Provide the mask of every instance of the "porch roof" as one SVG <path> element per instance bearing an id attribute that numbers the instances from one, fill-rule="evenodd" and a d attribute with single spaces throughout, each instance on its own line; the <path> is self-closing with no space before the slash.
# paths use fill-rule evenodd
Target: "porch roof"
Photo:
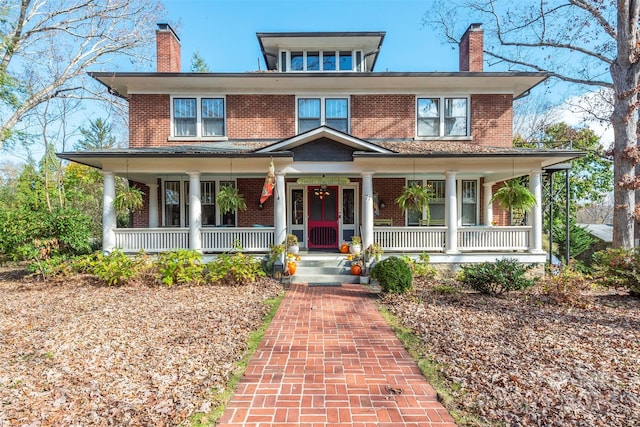
<path id="1" fill-rule="evenodd" d="M 151 148 L 116 149 L 97 151 L 65 152 L 56 154 L 61 158 L 96 168 L 111 171 L 142 183 L 153 183 L 158 175 L 181 174 L 194 171 L 209 174 L 232 173 L 236 176 L 264 176 L 266 169 L 265 159 L 272 158 L 277 170 L 281 170 L 289 176 L 299 176 L 323 174 L 358 176 L 364 171 L 373 171 L 378 176 L 402 176 L 411 173 L 438 175 L 447 170 L 456 170 L 461 177 L 484 177 L 486 182 L 495 182 L 526 174 L 533 170 L 537 170 L 583 156 L 582 152 L 567 150 L 548 150 L 513 148 L 479 147 L 472 144 L 462 144 L 466 151 L 458 144 L 441 146 L 440 150 L 395 152 L 388 149 L 376 150 L 363 142 L 353 154 L 352 161 L 295 161 L 293 153 L 286 144 L 279 150 L 264 151 L 257 149 L 255 141 L 245 141 L 244 148 L 229 149 L 220 147 L 195 145 Z M 257 143 L 257 147 L 265 147 L 263 143 Z M 383 141 L 373 145 L 384 146 Z M 395 147 L 396 141 L 389 144 Z"/>

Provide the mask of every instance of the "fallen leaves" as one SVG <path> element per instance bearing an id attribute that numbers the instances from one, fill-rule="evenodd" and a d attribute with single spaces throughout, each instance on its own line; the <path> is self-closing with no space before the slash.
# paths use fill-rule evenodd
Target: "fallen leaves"
<path id="1" fill-rule="evenodd" d="M 383 303 L 408 326 L 422 335 L 426 352 L 442 365 L 444 375 L 455 386 L 454 397 L 458 407 L 492 422 L 502 422 L 508 426 L 585 426 L 640 425 L 640 300 L 616 295 L 598 296 L 588 307 L 574 307 L 549 304 L 528 295 L 514 294 L 504 298 L 494 298 L 466 292 L 442 295 L 423 283 L 413 294 L 383 296 Z"/>
<path id="2" fill-rule="evenodd" d="M 41 426 L 64 425 L 178 425 L 195 412 L 209 410 L 212 393 L 224 387 L 237 361 L 245 350 L 248 335 L 260 325 L 269 308 L 262 302 L 278 294 L 282 287 L 268 279 L 262 279 L 248 287 L 192 287 L 158 288 L 136 287 L 108 288 L 73 282 L 54 286 L 16 282 L 0 282 L 0 425 L 26 425 Z"/>

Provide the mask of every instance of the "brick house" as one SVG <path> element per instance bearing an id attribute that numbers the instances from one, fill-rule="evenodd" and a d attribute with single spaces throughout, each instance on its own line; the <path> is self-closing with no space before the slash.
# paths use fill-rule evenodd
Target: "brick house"
<path id="1" fill-rule="evenodd" d="M 361 234 L 364 247 L 376 241 L 388 252 L 430 252 L 433 262 L 452 263 L 492 259 L 505 253 L 527 262 L 543 262 L 541 202 L 528 214 L 526 226 L 509 226 L 509 213 L 488 202 L 503 180 L 528 175 L 532 193 L 541 201 L 541 177 L 546 167 L 578 157 L 574 151 L 517 149 L 512 147 L 512 102 L 548 77 L 540 72 L 483 72 L 483 30 L 479 24 L 471 25 L 460 41 L 460 72 L 378 72 L 373 70 L 386 33 L 380 32 L 306 33 L 257 33 L 267 71 L 235 73 L 181 73 L 179 38 L 167 23 L 157 28 L 157 72 L 91 72 L 91 76 L 129 103 L 129 148 L 97 152 L 63 152 L 62 158 L 102 169 L 104 176 L 103 248 L 108 251 L 118 247 L 130 252 L 189 248 L 213 253 L 228 250 L 237 238 L 246 251 L 267 251 L 270 243 L 282 242 L 288 233 L 296 234 L 303 248 L 336 251 L 342 242 Z M 133 214 L 133 228 L 117 229 L 113 207 L 115 175 L 126 177 L 145 192 L 144 209 Z M 434 194 L 428 222 L 425 213 L 406 213 L 394 202 L 404 186 L 414 182 L 433 187 Z M 216 203 L 216 194 L 222 186 L 235 186 L 247 200 L 248 210 L 221 214 Z M 275 169 L 275 189 L 272 197 L 259 204 L 265 176 L 272 161 Z"/>

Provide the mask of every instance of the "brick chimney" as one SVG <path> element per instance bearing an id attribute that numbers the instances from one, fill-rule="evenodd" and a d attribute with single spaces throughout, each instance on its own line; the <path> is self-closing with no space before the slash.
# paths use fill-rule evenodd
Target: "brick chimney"
<path id="1" fill-rule="evenodd" d="M 159 23 L 156 32 L 157 56 L 157 72 L 181 72 L 181 47 L 179 38 L 169 24 L 165 23 Z"/>
<path id="2" fill-rule="evenodd" d="M 470 25 L 462 37 L 459 43 L 459 70 L 462 71 L 483 72 L 483 31 L 482 24 L 478 23 L 475 23 Z"/>

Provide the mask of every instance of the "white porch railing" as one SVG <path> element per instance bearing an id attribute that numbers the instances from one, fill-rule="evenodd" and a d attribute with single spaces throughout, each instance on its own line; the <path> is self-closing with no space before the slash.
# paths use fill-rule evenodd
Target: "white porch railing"
<path id="1" fill-rule="evenodd" d="M 172 250 L 189 248 L 189 228 L 123 228 L 115 230 L 116 246 L 126 252 L 137 252 L 142 249 L 146 252 L 163 252 Z M 217 228 L 201 228 L 202 242 L 202 250 L 206 252 L 225 252 L 235 247 L 236 241 L 240 244 L 245 252 L 265 252 L 269 251 L 269 245 L 273 243 L 274 227 L 266 227 L 262 228 L 254 227 L 241 228 L 237 227 L 229 228 L 221 227 Z"/>
<path id="2" fill-rule="evenodd" d="M 462 227 L 458 229 L 457 236 L 458 249 L 461 251 L 521 251 L 530 249 L 530 235 L 532 226 L 501 226 L 499 227 Z"/>
<path id="3" fill-rule="evenodd" d="M 483 251 L 520 251 L 529 249 L 531 226 L 515 226 L 501 227 L 459 227 L 457 233 L 457 242 L 458 250 L 462 252 Z M 428 251 L 439 252 L 444 251 L 446 240 L 446 227 L 374 227 L 374 241 L 380 244 L 387 251 Z"/>
<path id="4" fill-rule="evenodd" d="M 233 227 L 227 228 L 222 227 L 218 228 L 205 228 L 201 229 L 202 237 L 202 250 L 206 252 L 226 252 L 236 247 L 236 242 L 239 243 L 245 252 L 269 252 L 269 244 L 273 244 L 274 238 L 274 227 Z"/>
<path id="5" fill-rule="evenodd" d="M 525 251 L 530 249 L 531 226 L 514 226 L 500 227 L 459 227 L 457 234 L 457 244 L 459 252 L 504 251 Z M 374 241 L 380 244 L 385 251 L 401 251 L 405 252 L 418 251 L 444 252 L 446 240 L 446 227 L 381 227 L 374 227 Z M 216 227 L 218 228 L 202 228 L 202 250 L 206 252 L 225 252 L 235 247 L 237 241 L 246 252 L 267 252 L 274 239 L 274 227 Z M 161 252 L 177 249 L 189 248 L 189 228 L 132 228 L 132 229 L 115 229 L 116 246 L 126 252 L 137 252 L 141 249 L 147 252 Z"/>
<path id="6" fill-rule="evenodd" d="M 146 252 L 162 252 L 177 249 L 189 248 L 189 228 L 122 228 L 115 230 L 115 247 L 121 249 L 125 252 L 137 252 L 142 249 Z"/>
<path id="7" fill-rule="evenodd" d="M 391 251 L 444 251 L 446 227 L 384 227 L 374 227 L 373 236 L 373 241 L 380 244 L 384 250 Z"/>

